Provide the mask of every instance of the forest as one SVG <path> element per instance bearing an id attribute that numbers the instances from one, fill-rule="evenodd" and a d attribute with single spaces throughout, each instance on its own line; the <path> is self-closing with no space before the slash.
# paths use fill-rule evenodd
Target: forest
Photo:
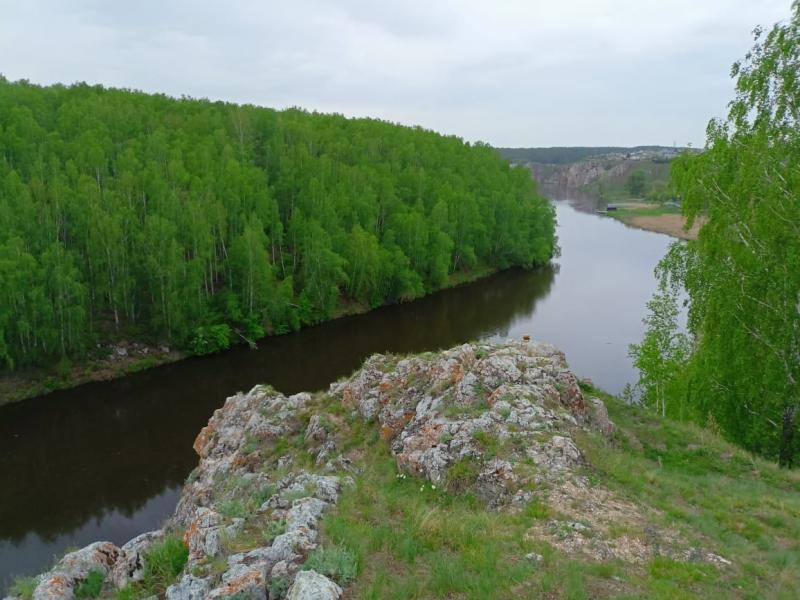
<path id="1" fill-rule="evenodd" d="M 526 170 L 513 168 L 489 146 L 383 121 L 181 98 L 83 84 L 42 86 L 0 78 L 0 371 L 47 365 L 82 357 L 120 339 L 169 344 L 190 353 L 202 354 L 335 317 L 349 304 L 366 308 L 413 299 L 446 286 L 458 275 L 545 264 L 556 250 L 554 209 L 540 195 Z"/>

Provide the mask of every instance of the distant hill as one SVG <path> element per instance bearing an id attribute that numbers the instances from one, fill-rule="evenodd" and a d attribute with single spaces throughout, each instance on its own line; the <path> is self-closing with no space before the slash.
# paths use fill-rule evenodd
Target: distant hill
<path id="1" fill-rule="evenodd" d="M 594 157 L 618 154 L 624 155 L 644 152 L 660 154 L 666 157 L 671 157 L 679 153 L 683 148 L 653 145 L 649 146 L 621 147 L 563 147 L 519 148 L 495 148 L 503 157 L 511 161 L 548 164 L 568 164 Z"/>
<path id="2" fill-rule="evenodd" d="M 500 155 L 510 161 L 529 169 L 538 183 L 551 188 L 578 190 L 595 198 L 600 204 L 635 199 L 644 199 L 662 202 L 669 199 L 670 163 L 674 158 L 689 148 L 649 145 L 630 147 L 561 147 L 539 148 L 495 148 Z M 629 181 L 633 177 L 642 178 L 641 190 L 631 191 Z"/>

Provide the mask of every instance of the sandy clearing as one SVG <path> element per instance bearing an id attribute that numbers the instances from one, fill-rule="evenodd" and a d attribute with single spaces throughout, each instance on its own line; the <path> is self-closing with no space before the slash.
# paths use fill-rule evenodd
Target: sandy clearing
<path id="1" fill-rule="evenodd" d="M 625 223 L 635 227 L 651 231 L 662 233 L 682 239 L 697 239 L 698 234 L 700 229 L 706 220 L 704 217 L 697 217 L 692 227 L 688 231 L 684 229 L 686 221 L 685 216 L 678 214 L 662 214 L 664 215 L 636 216 L 626 217 L 622 219 Z"/>

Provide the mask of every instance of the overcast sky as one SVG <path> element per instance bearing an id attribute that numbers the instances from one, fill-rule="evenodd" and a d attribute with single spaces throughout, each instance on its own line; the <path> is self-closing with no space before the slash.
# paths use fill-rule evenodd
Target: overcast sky
<path id="1" fill-rule="evenodd" d="M 728 71 L 732 62 L 742 57 L 753 42 L 750 33 L 757 24 L 768 25 L 788 17 L 791 0 L 340 0 L 231 0 L 212 2 L 204 0 L 0 0 L 0 73 L 13 80 L 24 78 L 40 83 L 84 81 L 172 94 L 244 102 L 280 108 L 291 106 L 415 124 L 500 146 L 702 144 L 708 118 L 723 115 L 733 90 Z"/>

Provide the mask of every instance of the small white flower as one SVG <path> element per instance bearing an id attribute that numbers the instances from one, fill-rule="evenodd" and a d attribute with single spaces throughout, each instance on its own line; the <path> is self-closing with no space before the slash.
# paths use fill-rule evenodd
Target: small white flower
<path id="1" fill-rule="evenodd" d="M 431 484 L 431 489 L 434 490 L 436 489 L 436 486 L 433 484 Z"/>
<path id="2" fill-rule="evenodd" d="M 424 491 L 424 485 L 420 487 L 420 492 Z"/>

